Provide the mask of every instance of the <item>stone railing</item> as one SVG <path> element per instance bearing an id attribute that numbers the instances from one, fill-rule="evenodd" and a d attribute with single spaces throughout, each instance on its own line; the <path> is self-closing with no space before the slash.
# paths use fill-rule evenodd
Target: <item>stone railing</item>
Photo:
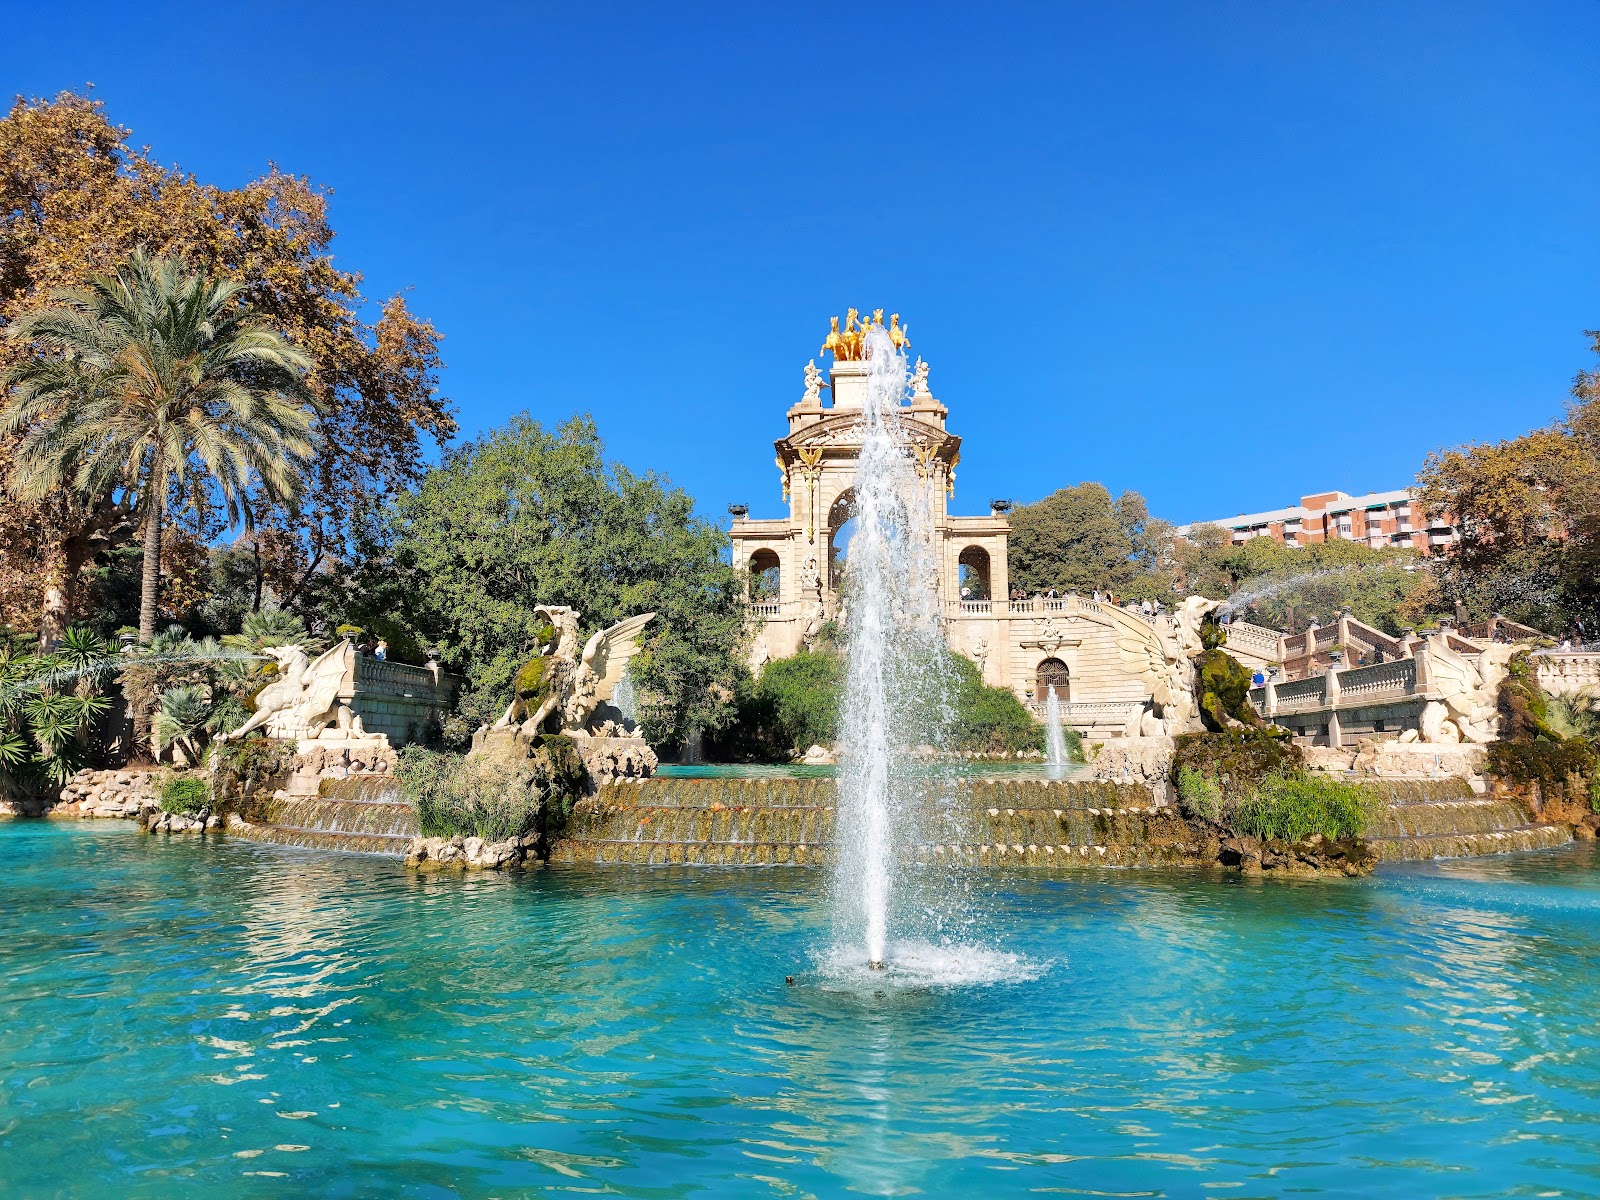
<path id="1" fill-rule="evenodd" d="M 1146 707 L 1146 702 L 1142 700 L 1120 701 L 1078 701 L 1059 704 L 1062 725 L 1085 730 L 1101 727 L 1124 727 Z M 1046 704 L 1041 701 L 1031 701 L 1027 706 L 1037 718 L 1042 719 L 1046 716 Z"/>
<path id="2" fill-rule="evenodd" d="M 1411 695 L 1415 691 L 1417 664 L 1415 658 L 1403 658 L 1390 662 L 1338 671 L 1337 679 L 1340 696 L 1357 702 L 1366 700 Z"/>
<path id="3" fill-rule="evenodd" d="M 387 735 L 390 745 L 397 748 L 417 739 L 448 710 L 460 685 L 460 680 L 435 666 L 423 667 L 356 654 L 340 695 L 359 718 L 366 733 Z"/>
<path id="4" fill-rule="evenodd" d="M 764 617 L 775 617 L 781 614 L 781 603 L 776 601 L 762 601 L 749 603 L 748 610 L 752 615 Z"/>
<path id="5" fill-rule="evenodd" d="M 437 675 L 433 669 L 376 658 L 358 653 L 355 657 L 355 682 L 358 689 L 403 695 L 432 694 L 442 674 Z"/>
<path id="6" fill-rule="evenodd" d="M 1354 707 L 1417 695 L 1417 661 L 1412 657 L 1379 664 L 1329 672 L 1324 675 L 1250 689 L 1249 698 L 1257 709 L 1269 715 L 1281 715 L 1343 707 Z"/>
<path id="7" fill-rule="evenodd" d="M 1534 652 L 1530 657 L 1536 679 L 1542 689 L 1551 695 L 1572 696 L 1583 694 L 1600 696 L 1600 652 L 1582 652 L 1550 650 Z"/>
<path id="8" fill-rule="evenodd" d="M 1225 626 L 1227 633 L 1227 641 L 1231 645 L 1276 659 L 1278 655 L 1280 636 L 1279 632 L 1247 622 L 1239 621 L 1232 621 Z"/>
<path id="9" fill-rule="evenodd" d="M 1324 681 L 1323 676 L 1277 684 L 1273 688 L 1276 698 L 1275 712 L 1297 711 L 1322 706 L 1324 693 Z M 1251 689 L 1250 698 L 1256 706 L 1264 711 L 1267 705 L 1267 687 L 1260 687 Z"/>
<path id="10" fill-rule="evenodd" d="M 961 612 L 971 614 L 989 614 L 992 610 L 992 602 L 988 600 L 960 600 L 959 605 Z"/>

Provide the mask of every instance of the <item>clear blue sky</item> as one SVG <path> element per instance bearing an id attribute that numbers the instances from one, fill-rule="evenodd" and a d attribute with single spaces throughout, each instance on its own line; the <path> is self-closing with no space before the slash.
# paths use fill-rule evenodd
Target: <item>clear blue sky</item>
<path id="1" fill-rule="evenodd" d="M 715 516 L 733 499 L 766 516 L 780 511 L 771 446 L 832 315 L 852 305 L 901 311 L 965 446 L 954 510 L 979 513 L 992 496 L 1028 500 L 1088 478 L 1144 492 L 1157 513 L 1179 521 L 1284 505 L 1304 491 L 1404 486 L 1431 447 L 1516 434 L 1559 415 L 1572 374 L 1589 361 L 1581 330 L 1600 326 L 1600 4 L 1543 0 L 1538 3 L 1127 3 L 1011 5 L 620 5 L 6 5 L 5 88 L 34 96 L 93 82 L 112 115 L 158 154 L 216 183 L 240 184 L 273 162 L 332 187 L 339 261 L 364 273 L 374 299 L 401 287 L 445 335 L 446 387 L 469 435 L 525 408 L 544 421 L 592 410 L 616 458 L 666 472 Z"/>

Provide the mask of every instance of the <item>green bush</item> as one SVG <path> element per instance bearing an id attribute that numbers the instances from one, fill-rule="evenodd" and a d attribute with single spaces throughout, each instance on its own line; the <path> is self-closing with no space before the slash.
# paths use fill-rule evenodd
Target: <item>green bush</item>
<path id="1" fill-rule="evenodd" d="M 844 659 L 839 653 L 829 650 L 817 650 L 774 661 L 766 665 L 759 679 L 745 682 L 735 698 L 736 719 L 730 726 L 707 739 L 706 751 L 713 758 L 735 760 L 784 761 L 815 744 L 832 742 L 836 735 L 840 699 L 844 683 Z"/>
<path id="2" fill-rule="evenodd" d="M 420 831 L 428 837 L 476 836 L 490 842 L 537 836 L 554 836 L 564 824 L 576 799 L 583 794 L 585 775 L 581 760 L 568 737 L 550 736 L 527 741 L 507 739 L 493 751 L 469 755 L 450 754 L 409 745 L 399 755 L 395 771 L 404 797 L 417 808 Z"/>
<path id="3" fill-rule="evenodd" d="M 161 806 L 163 811 L 171 813 L 194 814 L 208 807 L 210 803 L 210 787 L 206 780 L 185 776 L 175 776 L 166 780 L 161 793 Z"/>
<path id="4" fill-rule="evenodd" d="M 1013 753 L 1032 750 L 1041 752 L 1045 746 L 1045 730 L 1009 689 L 984 685 L 978 667 L 963 655 L 948 653 L 943 677 L 953 682 L 953 694 L 949 697 L 954 723 L 944 739 L 948 749 L 984 753 Z M 1083 762 L 1082 742 L 1076 731 L 1067 729 L 1065 733 L 1069 758 L 1073 761 Z"/>
<path id="5" fill-rule="evenodd" d="M 1251 795 L 1234 806 L 1227 823 L 1237 832 L 1264 840 L 1302 841 L 1315 833 L 1334 840 L 1360 836 L 1367 828 L 1369 806 L 1374 802 L 1361 787 L 1312 772 L 1300 772 L 1293 775 L 1268 777 Z"/>

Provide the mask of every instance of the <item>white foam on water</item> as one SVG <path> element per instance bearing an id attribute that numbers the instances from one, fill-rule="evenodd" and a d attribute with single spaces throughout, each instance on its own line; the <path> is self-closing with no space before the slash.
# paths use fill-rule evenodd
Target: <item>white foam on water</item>
<path id="1" fill-rule="evenodd" d="M 913 990 L 1027 983 L 1045 975 L 1053 963 L 977 944 L 937 944 L 925 941 L 910 940 L 886 944 L 883 969 L 871 968 L 858 948 L 834 945 L 822 953 L 817 960 L 818 975 L 829 990 L 880 989 L 884 987 Z"/>

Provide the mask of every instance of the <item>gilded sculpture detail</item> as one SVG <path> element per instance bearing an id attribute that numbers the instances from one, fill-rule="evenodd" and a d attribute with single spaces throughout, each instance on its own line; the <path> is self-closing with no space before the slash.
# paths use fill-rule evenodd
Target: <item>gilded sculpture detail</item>
<path id="1" fill-rule="evenodd" d="M 830 330 L 821 347 L 820 353 L 831 353 L 836 361 L 863 361 L 866 357 L 866 341 L 868 332 L 872 327 L 884 328 L 883 309 L 876 309 L 870 318 L 863 316 L 861 310 L 849 308 L 842 329 L 838 317 L 830 317 Z M 901 325 L 899 313 L 891 314 L 886 331 L 893 345 L 902 350 L 910 348 L 909 327 Z"/>

